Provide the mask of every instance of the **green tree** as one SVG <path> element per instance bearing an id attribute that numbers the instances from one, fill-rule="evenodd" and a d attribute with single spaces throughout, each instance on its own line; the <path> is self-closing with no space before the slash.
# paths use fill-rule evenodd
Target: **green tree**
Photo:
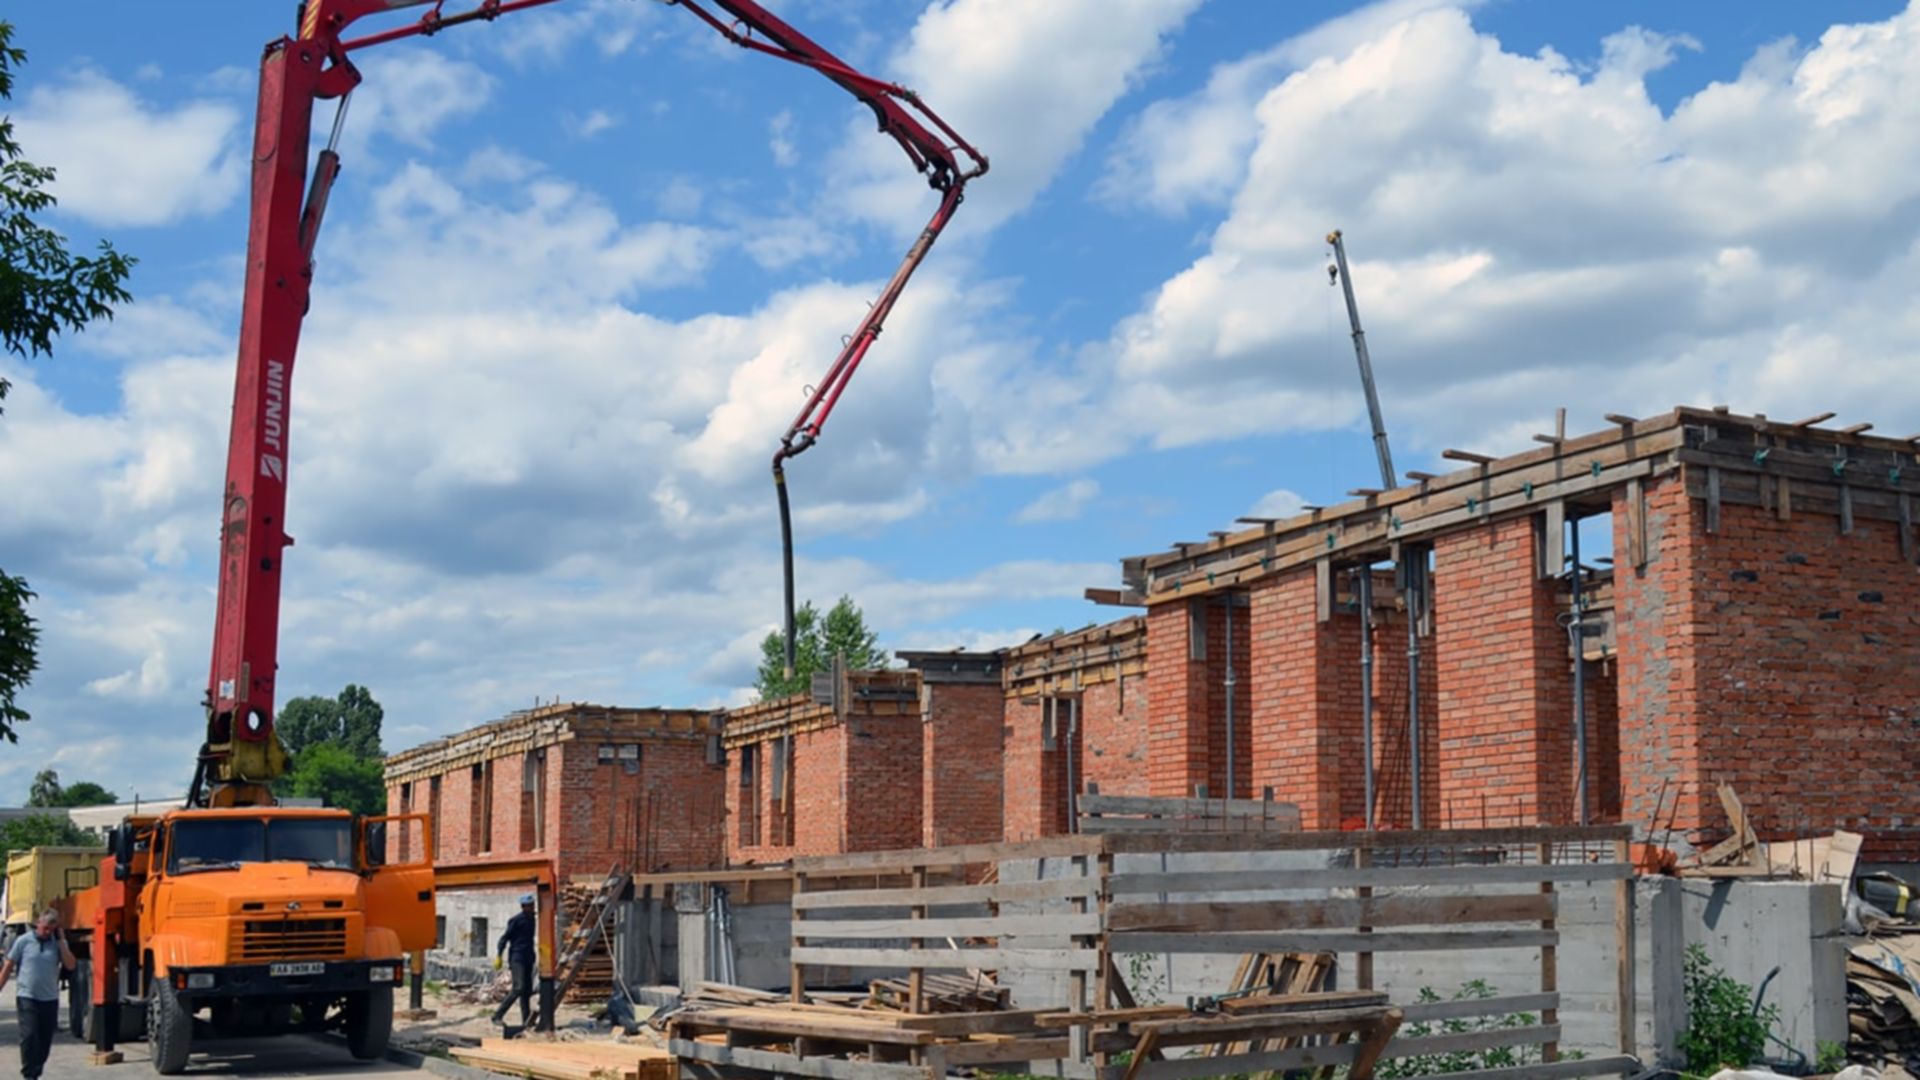
<path id="1" fill-rule="evenodd" d="M 371 759 L 384 759 L 381 741 L 384 710 L 367 689 L 357 684 L 348 684 L 335 698 L 307 696 L 290 699 L 280 708 L 275 727 L 283 744 L 295 760 L 307 748 L 322 743 L 340 746 L 356 757 Z"/>
<path id="2" fill-rule="evenodd" d="M 0 116 L 0 344 L 23 359 L 51 353 L 54 337 L 63 331 L 79 332 L 90 321 L 112 317 L 113 306 L 131 300 L 123 285 L 135 262 L 102 240 L 97 257 L 74 256 L 67 250 L 65 238 L 33 217 L 52 208 L 57 200 L 46 189 L 55 176 L 54 169 L 24 160 L 10 117 Z M 37 667 L 38 629 L 26 606 L 34 596 L 25 579 L 0 572 L 0 737 L 17 743 L 17 725 L 31 719 L 16 698 Z M 13 26 L 0 20 L 0 100 L 10 99 L 15 71 L 26 59 L 26 53 L 12 44 Z M 11 385 L 0 377 L 0 403 Z"/>
<path id="3" fill-rule="evenodd" d="M 23 851 L 34 847 L 49 846 L 98 846 L 98 841 L 75 825 L 65 815 L 51 814 L 37 814 L 0 823 L 0 852 Z"/>
<path id="4" fill-rule="evenodd" d="M 785 634 L 775 630 L 764 639 L 756 684 L 761 699 L 772 699 L 808 691 L 814 673 L 829 670 L 835 655 L 842 656 L 849 670 L 867 670 L 886 666 L 887 656 L 877 645 L 877 635 L 867 628 L 862 611 L 848 596 L 842 596 L 823 618 L 810 600 L 795 611 L 795 671 L 792 677 L 785 677 Z"/>
<path id="5" fill-rule="evenodd" d="M 55 769 L 47 768 L 36 773 L 31 783 L 26 805 L 30 807 L 57 807 L 62 805 L 60 801 L 63 789 Z"/>
<path id="6" fill-rule="evenodd" d="M 117 795 L 99 784 L 91 781 L 82 781 L 62 787 L 58 806 L 72 808 L 116 804 L 119 800 Z"/>
<path id="7" fill-rule="evenodd" d="M 289 778 L 292 795 L 300 797 L 323 799 L 326 806 L 349 809 L 360 814 L 382 814 L 386 807 L 383 762 L 359 756 L 337 744 L 323 742 L 308 746 L 298 756 Z"/>

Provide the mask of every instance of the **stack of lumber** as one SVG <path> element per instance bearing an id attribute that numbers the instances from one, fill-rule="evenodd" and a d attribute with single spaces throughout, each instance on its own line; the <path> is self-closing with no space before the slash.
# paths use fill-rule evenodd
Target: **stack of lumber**
<path id="1" fill-rule="evenodd" d="M 676 1080 L 678 1064 L 666 1050 L 642 1044 L 593 1041 L 556 1041 L 531 1038 L 506 1039 L 485 1038 L 479 1047 L 453 1047 L 450 1052 L 459 1062 L 505 1075 L 545 1080 Z"/>
<path id="2" fill-rule="evenodd" d="M 992 1012 L 1006 1009 L 1009 991 L 997 985 L 992 976 L 984 974 L 977 977 L 928 973 L 923 976 L 924 1013 Z M 902 978 L 890 978 L 872 981 L 867 1007 L 902 1012 L 911 1012 L 911 990 L 909 980 Z"/>
<path id="3" fill-rule="evenodd" d="M 866 1062 L 925 1069 L 938 1076 L 948 1068 L 1052 1060 L 1067 1056 L 1068 1040 L 1065 1031 L 1040 1031 L 1037 1012 L 916 1014 L 848 1008 L 836 1005 L 783 1002 L 746 1006 L 704 1008 L 676 1013 L 670 1021 L 670 1051 L 683 1060 L 728 1069 L 743 1069 L 799 1076 L 840 1076 L 845 1062 Z"/>
<path id="4" fill-rule="evenodd" d="M 612 927 L 608 925 L 606 933 L 593 942 L 586 955 L 581 959 L 577 976 L 562 999 L 566 1003 L 603 1003 L 613 994 L 614 972 L 609 946 Z M 601 882 L 590 884 L 568 884 L 561 892 L 560 922 L 569 932 L 583 928 L 584 923 L 599 918 L 601 912 L 594 904 L 601 891 Z"/>
<path id="5" fill-rule="evenodd" d="M 1330 953 L 1250 953 L 1242 957 L 1229 993 L 1219 1004 L 1222 1011 L 1233 1012 L 1253 1008 L 1275 997 L 1299 997 L 1318 994 L 1325 989 L 1335 965 L 1335 955 Z M 1294 1040 L 1284 1038 L 1275 1043 L 1265 1040 L 1239 1040 L 1215 1044 L 1206 1051 L 1214 1056 L 1225 1056 L 1288 1048 Z"/>

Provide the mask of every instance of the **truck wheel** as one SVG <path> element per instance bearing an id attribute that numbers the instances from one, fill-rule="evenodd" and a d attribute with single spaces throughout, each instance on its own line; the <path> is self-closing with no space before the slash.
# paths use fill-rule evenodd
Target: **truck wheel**
<path id="1" fill-rule="evenodd" d="M 80 960 L 68 977 L 68 991 L 69 1031 L 76 1040 L 86 1042 L 89 1015 L 91 1010 L 90 975 L 90 961 Z"/>
<path id="2" fill-rule="evenodd" d="M 190 1055 L 193 1020 L 188 1004 L 178 995 L 169 979 L 162 977 L 152 980 L 149 1016 L 149 1045 L 155 1071 L 163 1075 L 174 1075 L 183 1071 Z"/>
<path id="3" fill-rule="evenodd" d="M 382 1057 L 389 1043 L 393 1019 L 393 991 L 389 985 L 354 993 L 347 998 L 345 1009 L 345 1031 L 350 1051 L 356 1060 L 372 1060 Z"/>

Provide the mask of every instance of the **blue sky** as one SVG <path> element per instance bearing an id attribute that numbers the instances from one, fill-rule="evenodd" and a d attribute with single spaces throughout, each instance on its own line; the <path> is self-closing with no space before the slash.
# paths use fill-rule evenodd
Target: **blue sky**
<path id="1" fill-rule="evenodd" d="M 1117 581 L 1119 559 L 1376 481 L 1341 308 L 1324 275 L 1326 229 L 1345 228 L 1400 468 L 1429 467 L 1447 445 L 1511 453 L 1565 405 L 1575 430 L 1685 402 L 1920 429 L 1911 373 L 1920 342 L 1911 282 L 1920 279 L 1920 14 L 1900 3 L 1275 3 L 1258 0 L 942 0 L 933 4 L 788 0 L 781 15 L 861 68 L 911 85 L 994 160 L 898 310 L 820 445 L 793 466 L 803 597 L 855 596 L 891 647 L 987 646 L 1109 617 L 1080 592 Z M 737 701 L 779 607 L 777 534 L 765 462 L 792 413 L 932 206 L 931 195 L 845 94 L 814 74 L 731 48 L 684 12 L 645 0 L 573 1 L 363 53 L 294 390 L 282 696 L 367 684 L 386 705 L 393 749 L 544 699 L 683 706 Z M 186 6 L 22 4 L 10 16 L 30 57 L 8 109 L 30 158 L 60 168 L 58 226 L 83 246 L 104 235 L 141 259 L 130 308 L 33 363 L 0 359 L 15 388 L 0 424 L 0 564 L 38 588 L 44 667 L 24 703 L 36 714 L 0 771 L 0 801 L 19 796 L 39 766 L 149 794 L 182 788 L 190 770 L 212 620 L 213 556 L 246 226 L 246 147 L 260 46 L 290 28 L 291 6 L 199 0 Z"/>

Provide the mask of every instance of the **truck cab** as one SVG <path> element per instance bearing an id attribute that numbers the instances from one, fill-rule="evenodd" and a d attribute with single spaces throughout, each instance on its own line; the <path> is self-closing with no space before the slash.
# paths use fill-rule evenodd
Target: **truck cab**
<path id="1" fill-rule="evenodd" d="M 434 935 L 433 875 L 430 864 L 391 865 L 386 862 L 386 818 L 361 819 L 344 810 L 272 807 L 175 810 L 154 818 L 132 819 L 114 834 L 110 863 L 119 903 L 106 899 L 122 969 L 120 979 L 101 978 L 93 1000 L 143 1007 L 154 1064 L 163 1075 L 183 1070 L 196 1037 L 281 1031 L 343 1029 L 354 1056 L 369 1060 L 384 1052 L 392 1021 L 394 986 L 405 980 L 405 954 L 431 947 Z"/>

